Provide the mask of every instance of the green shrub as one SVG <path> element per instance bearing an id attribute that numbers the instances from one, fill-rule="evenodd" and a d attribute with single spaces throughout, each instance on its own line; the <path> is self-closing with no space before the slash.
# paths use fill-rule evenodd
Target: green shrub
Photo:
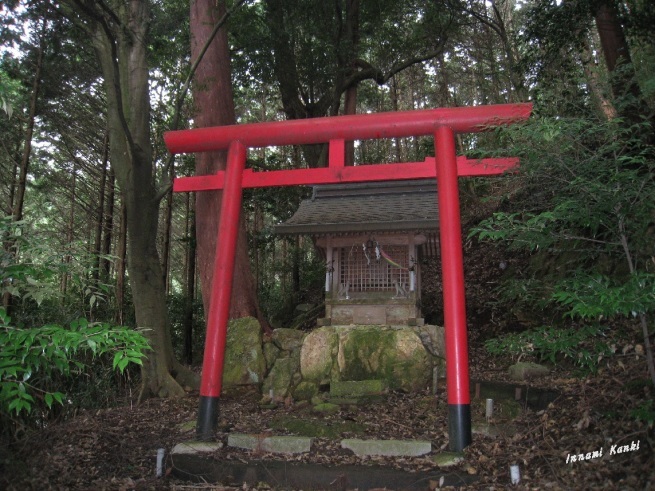
<path id="1" fill-rule="evenodd" d="M 603 327 L 596 325 L 584 325 L 586 326 L 562 329 L 551 327 L 542 327 L 516 334 L 511 334 L 485 341 L 485 348 L 491 354 L 498 356 L 505 356 L 509 355 L 517 359 L 527 355 L 534 356 L 541 361 L 547 361 L 554 364 L 563 359 L 568 359 L 585 372 L 595 372 L 600 361 L 613 352 L 609 342 L 602 339 L 605 335 Z"/>
<path id="2" fill-rule="evenodd" d="M 637 408 L 631 411 L 631 416 L 637 420 L 642 421 L 648 424 L 651 429 L 655 423 L 655 404 L 653 400 L 649 399 Z"/>
<path id="3" fill-rule="evenodd" d="M 92 358 L 106 354 L 112 354 L 112 368 L 122 373 L 130 363 L 141 364 L 148 346 L 146 339 L 141 333 L 124 327 L 112 327 L 107 324 L 89 323 L 84 319 L 73 321 L 68 328 L 56 325 L 49 325 L 32 328 L 19 328 L 12 326 L 10 317 L 0 307 L 0 344 L 3 348 L 0 354 L 0 410 L 5 413 L 18 415 L 24 412 L 29 414 L 38 400 L 50 410 L 55 402 L 64 404 L 64 394 L 51 384 L 57 376 L 70 377 L 76 376 L 84 371 L 85 365 L 82 361 L 89 352 Z"/>

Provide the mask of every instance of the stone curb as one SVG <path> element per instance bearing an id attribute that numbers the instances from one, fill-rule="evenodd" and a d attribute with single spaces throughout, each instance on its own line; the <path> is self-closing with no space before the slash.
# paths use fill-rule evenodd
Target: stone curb
<path id="1" fill-rule="evenodd" d="M 411 457 L 424 455 L 430 453 L 432 449 L 430 441 L 378 440 L 343 439 L 341 443 L 342 448 L 349 449 L 359 456 L 371 456 L 375 455 L 384 456 L 404 456 Z"/>
<path id="2" fill-rule="evenodd" d="M 295 453 L 305 453 L 310 451 L 313 438 L 294 436 L 271 436 L 267 437 L 258 435 L 242 434 L 230 434 L 228 437 L 228 446 L 244 449 L 272 453 L 294 454 Z"/>
<path id="3" fill-rule="evenodd" d="M 176 445 L 171 451 L 171 455 L 193 454 L 204 453 L 210 453 L 215 451 L 223 447 L 223 443 L 217 442 L 190 441 L 188 442 L 180 443 Z"/>
<path id="4" fill-rule="evenodd" d="M 420 456 L 430 453 L 432 449 L 430 441 L 390 440 L 377 440 L 343 439 L 340 447 L 353 451 L 356 456 L 389 456 L 412 457 Z M 243 449 L 271 453 L 293 454 L 310 452 L 313 438 L 297 436 L 265 436 L 249 434 L 229 434 L 227 446 Z M 175 445 L 171 452 L 172 455 L 189 455 L 213 452 L 223 447 L 223 443 L 215 442 L 190 441 Z"/>

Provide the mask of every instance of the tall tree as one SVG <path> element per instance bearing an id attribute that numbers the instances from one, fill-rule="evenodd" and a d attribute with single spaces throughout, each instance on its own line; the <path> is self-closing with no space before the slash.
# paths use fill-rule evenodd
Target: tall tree
<path id="1" fill-rule="evenodd" d="M 267 30 L 260 40 L 272 49 L 272 66 L 280 91 L 283 110 L 288 119 L 300 119 L 339 114 L 342 98 L 346 94 L 346 113 L 353 111 L 357 86 L 368 79 L 380 85 L 386 84 L 397 73 L 436 57 L 445 49 L 451 20 L 446 10 L 431 2 L 412 1 L 408 2 L 360 2 L 356 0 L 341 0 L 333 2 L 314 1 L 308 2 L 266 0 L 263 17 Z M 303 152 L 308 166 L 325 165 L 325 146 L 303 146 Z"/>
<path id="2" fill-rule="evenodd" d="M 640 123 L 644 117 L 649 117 L 650 121 L 655 121 L 655 117 L 650 114 L 638 82 L 630 50 L 623 26 L 618 14 L 617 6 L 615 0 L 600 0 L 594 10 L 595 22 L 607 68 L 611 75 L 611 86 L 614 99 L 623 101 L 618 108 L 631 123 Z M 651 142 L 655 140 L 651 134 L 650 138 Z"/>
<path id="3" fill-rule="evenodd" d="M 195 73 L 193 94 L 196 111 L 194 120 L 198 127 L 214 126 L 232 124 L 236 122 L 233 97 L 227 30 L 223 26 L 210 43 Z M 201 192 L 196 194 L 196 224 L 198 263 L 202 288 L 203 303 L 207 312 L 211 294 L 214 257 L 216 253 L 216 244 L 222 192 Z M 254 279 L 251 272 L 247 248 L 245 225 L 242 215 L 238 237 L 235 269 L 238 273 L 234 275 L 230 317 L 259 316 Z M 191 47 L 192 59 L 197 60 L 210 37 L 215 26 L 226 13 L 226 1 L 204 0 L 191 1 Z M 226 152 L 200 153 L 196 158 L 196 175 L 211 174 L 226 168 Z"/>
<path id="4" fill-rule="evenodd" d="M 156 245 L 160 200 L 164 194 L 157 184 L 151 149 L 148 56 L 148 29 L 151 16 L 150 2 L 136 0 L 96 2 L 88 0 L 66 0 L 61 3 L 61 12 L 77 26 L 91 40 L 101 67 L 106 95 L 110 156 L 110 162 L 120 188 L 121 200 L 125 205 L 128 240 L 128 271 L 134 302 L 137 325 L 144 329 L 153 350 L 143 364 L 141 397 L 156 396 L 179 396 L 185 393 L 183 387 L 197 385 L 197 377 L 176 360 L 172 348 L 161 264 Z"/>

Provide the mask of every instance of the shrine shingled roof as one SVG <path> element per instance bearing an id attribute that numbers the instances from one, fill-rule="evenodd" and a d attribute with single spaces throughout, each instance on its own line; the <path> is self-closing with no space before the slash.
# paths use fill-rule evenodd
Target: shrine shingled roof
<path id="1" fill-rule="evenodd" d="M 297 211 L 289 220 L 275 227 L 275 233 L 291 235 L 304 234 L 346 233 L 378 231 L 423 231 L 436 230 L 438 225 L 437 187 L 436 179 L 421 180 L 348 184 L 323 185 L 314 187 L 312 198 L 302 201 Z"/>

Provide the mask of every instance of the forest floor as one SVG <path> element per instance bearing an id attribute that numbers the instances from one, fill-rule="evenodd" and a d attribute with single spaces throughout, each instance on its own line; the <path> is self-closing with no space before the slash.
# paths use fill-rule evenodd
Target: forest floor
<path id="1" fill-rule="evenodd" d="M 633 412 L 654 396 L 647 383 L 644 357 L 630 351 L 607 359 L 598 374 L 580 378 L 561 366 L 555 367 L 549 377 L 531 381 L 529 386 L 557 390 L 560 395 L 543 410 L 523 409 L 513 421 L 514 433 L 494 437 L 474 434 L 473 443 L 465 449 L 463 461 L 447 471 L 476 479 L 466 489 L 655 489 L 655 436 L 653 428 L 635 418 Z M 157 449 L 165 447 L 167 456 L 175 444 L 192 439 L 198 398 L 196 393 L 186 398 L 174 400 L 149 400 L 137 405 L 128 402 L 121 407 L 81 412 L 71 419 L 30 434 L 11 446 L 0 449 L 0 488 L 11 490 L 80 489 L 96 490 L 163 489 L 276 489 L 260 485 L 254 488 L 236 483 L 200 484 L 178 480 L 171 472 L 171 459 L 167 459 L 167 475 L 158 479 L 154 476 Z M 436 397 L 426 392 L 414 395 L 391 393 L 378 402 L 342 408 L 338 413 L 322 416 L 311 415 L 317 423 L 332 426 L 345 422 L 355 423 L 363 432 L 358 438 L 407 439 L 431 440 L 434 454 L 447 447 L 446 395 L 442 391 Z M 222 399 L 219 439 L 226 440 L 228 432 L 284 434 L 278 421 L 304 417 L 309 413 L 308 407 L 298 403 L 271 409 L 259 408 L 257 394 L 251 390 Z M 293 462 L 308 462 L 334 466 L 344 464 L 378 465 L 415 472 L 438 469 L 429 456 L 408 458 L 361 458 L 340 447 L 338 443 L 340 438 L 317 438 L 310 453 L 293 457 Z M 474 337 L 471 341 L 472 380 L 504 381 L 506 364 L 500 365 L 477 344 Z M 214 454 L 215 459 L 241 461 L 286 459 L 281 455 L 261 454 L 225 447 Z M 566 464 L 567 455 L 584 454 L 603 448 L 602 458 Z M 510 486 L 509 467 L 517 463 L 521 471 L 521 485 Z M 480 420 L 484 413 L 484 399 L 472 400 L 473 421 Z M 639 449 L 611 455 L 613 446 L 619 448 L 639 441 Z M 437 489 L 439 481 L 432 481 L 425 488 Z"/>
<path id="2" fill-rule="evenodd" d="M 462 476 L 468 484 L 461 489 L 560 489 L 655 490 L 655 429 L 638 418 L 636 412 L 653 414 L 655 395 L 639 345 L 644 342 L 639 331 L 626 324 L 609 330 L 616 346 L 615 354 L 603 359 L 596 374 L 582 376 L 565 360 L 551 367 L 550 376 L 529 381 L 529 388 L 556 391 L 560 395 L 543 408 L 524 407 L 511 415 L 510 430 L 495 436 L 474 433 L 472 444 L 465 449 L 463 462 L 445 470 L 449 475 Z M 134 398 L 126 397 L 114 407 L 98 410 L 80 410 L 74 417 L 25 434 L 11 444 L 0 442 L 0 490 L 101 490 L 276 489 L 262 484 L 253 487 L 233 482 L 199 484 L 181 480 L 172 473 L 171 449 L 177 444 L 193 439 L 199 394 L 190 392 L 189 397 L 173 400 L 151 399 L 137 405 Z M 217 462 L 291 460 L 295 463 L 320 464 L 330 467 L 352 464 L 420 473 L 440 471 L 432 456 L 448 449 L 447 401 L 443 386 L 436 396 L 428 392 L 416 394 L 389 393 L 379 401 L 357 406 L 344 406 L 335 414 L 316 416 L 305 403 L 283 405 L 274 409 L 259 407 L 259 396 L 253 388 L 221 398 L 218 439 L 225 444 L 229 433 L 290 434 L 288 421 L 307 420 L 316 427 L 344 430 L 338 435 L 316 437 L 310 453 L 288 457 L 223 447 L 212 456 Z M 467 242 L 467 259 L 467 303 L 469 314 L 469 341 L 471 381 L 508 382 L 507 369 L 516 359 L 493 357 L 484 349 L 483 339 L 522 329 L 520 324 L 492 318 L 485 306 L 501 272 L 497 264 L 505 260 L 497 248 Z M 362 458 L 340 447 L 340 439 L 348 437 L 367 439 L 403 439 L 430 440 L 433 450 L 428 456 L 407 458 Z M 485 423 L 484 395 L 470 403 L 473 423 Z M 165 477 L 155 478 L 156 456 L 159 448 L 167 452 Z M 591 453 L 603 450 L 602 458 L 567 463 L 567 456 Z M 510 465 L 519 465 L 522 481 L 517 487 L 510 484 Z M 500 409 L 489 422 L 490 426 L 508 424 L 508 415 Z M 520 257 L 507 259 L 509 270 L 520 267 Z M 439 299 L 439 282 L 435 282 L 429 294 Z M 436 489 L 441 484 L 436 480 L 426 483 L 426 489 Z M 334 489 L 348 489 L 337 482 Z M 627 446 L 628 452 L 612 452 Z"/>

